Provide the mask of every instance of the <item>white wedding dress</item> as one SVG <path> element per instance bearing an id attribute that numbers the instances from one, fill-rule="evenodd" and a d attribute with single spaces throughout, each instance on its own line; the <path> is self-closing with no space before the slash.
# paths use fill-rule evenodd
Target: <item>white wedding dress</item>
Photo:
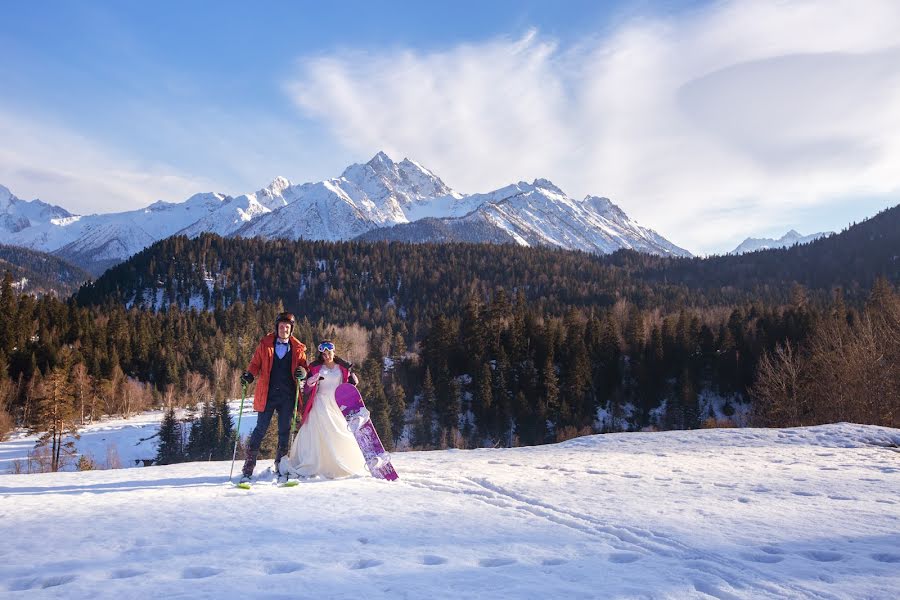
<path id="1" fill-rule="evenodd" d="M 337 478 L 356 475 L 364 475 L 368 473 L 362 453 L 354 436 L 348 429 L 346 420 L 335 400 L 335 390 L 342 381 L 340 368 L 336 365 L 330 369 L 324 366 L 320 370 L 318 375 L 324 379 L 319 380 L 314 403 L 307 418 L 299 430 L 286 457 L 288 471 L 296 476 L 303 477 L 321 476 L 328 478 Z"/>

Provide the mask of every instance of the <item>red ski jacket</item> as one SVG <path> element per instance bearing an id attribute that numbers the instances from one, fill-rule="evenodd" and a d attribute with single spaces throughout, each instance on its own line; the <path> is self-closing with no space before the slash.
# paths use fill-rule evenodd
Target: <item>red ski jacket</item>
<path id="1" fill-rule="evenodd" d="M 262 338 L 255 351 L 247 370 L 256 378 L 257 382 L 255 390 L 253 407 L 255 411 L 260 412 L 265 410 L 268 395 L 269 379 L 274 357 L 275 334 L 271 333 Z M 292 377 L 298 366 L 307 366 L 305 345 L 290 335 L 289 340 L 291 347 L 291 369 Z"/>

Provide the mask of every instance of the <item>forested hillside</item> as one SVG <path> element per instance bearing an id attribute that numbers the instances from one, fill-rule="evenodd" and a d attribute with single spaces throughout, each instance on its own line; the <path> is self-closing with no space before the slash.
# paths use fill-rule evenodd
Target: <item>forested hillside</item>
<path id="1" fill-rule="evenodd" d="M 9 273 L 22 292 L 40 295 L 50 293 L 62 297 L 67 297 L 77 290 L 82 284 L 90 279 L 91 275 L 82 269 L 55 256 L 21 247 L 0 244 L 0 274 Z"/>
<path id="2" fill-rule="evenodd" d="M 806 245 L 734 256 L 682 259 L 620 251 L 608 256 L 506 245 L 275 241 L 256 239 L 228 239 L 208 234 L 195 239 L 176 237 L 165 239 L 112 269 L 80 291 L 77 297 L 81 305 L 112 303 L 158 308 L 177 303 L 182 309 L 225 307 L 236 301 L 282 301 L 287 309 L 335 323 L 357 322 L 366 326 L 381 326 L 391 321 L 390 310 L 415 320 L 459 311 L 472 294 L 487 300 L 501 288 L 511 295 L 522 291 L 529 306 L 546 314 L 562 315 L 569 307 L 606 308 L 623 298 L 642 308 L 674 310 L 684 306 L 703 307 L 742 304 L 750 302 L 787 303 L 794 283 L 805 286 L 812 301 L 828 301 L 835 286 L 844 289 L 848 301 L 860 304 L 879 275 L 895 283 L 900 280 L 900 205 L 838 234 Z"/>

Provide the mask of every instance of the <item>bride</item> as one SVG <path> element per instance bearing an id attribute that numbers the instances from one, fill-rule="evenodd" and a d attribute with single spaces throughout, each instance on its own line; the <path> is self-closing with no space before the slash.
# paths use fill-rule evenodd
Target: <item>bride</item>
<path id="1" fill-rule="evenodd" d="M 335 478 L 367 474 L 364 457 L 354 436 L 347 427 L 347 423 L 335 399 L 335 391 L 338 385 L 348 382 L 358 384 L 356 375 L 350 372 L 348 363 L 335 355 L 335 346 L 332 341 L 326 340 L 318 345 L 319 356 L 308 368 L 306 387 L 309 396 L 303 411 L 302 425 L 293 442 L 289 454 L 282 460 L 287 462 L 287 472 L 300 477 L 322 476 L 328 478 Z"/>

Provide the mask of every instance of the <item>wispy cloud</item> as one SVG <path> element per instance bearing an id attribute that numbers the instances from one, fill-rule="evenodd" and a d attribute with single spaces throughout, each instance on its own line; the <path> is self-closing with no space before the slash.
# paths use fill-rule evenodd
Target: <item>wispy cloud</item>
<path id="1" fill-rule="evenodd" d="M 210 181 L 182 173 L 173 166 L 161 163 L 150 164 L 122 155 L 121 150 L 105 146 L 63 126 L 31 120 L 18 113 L 13 116 L 0 110 L 0 137 L 3 141 L 0 151 L 0 181 L 14 193 L 26 199 L 37 197 L 77 213 L 112 212 L 136 208 L 160 199 L 181 200 L 196 192 L 216 188 Z"/>
<path id="2" fill-rule="evenodd" d="M 573 195 L 606 194 L 639 220 L 694 251 L 727 251 L 747 235 L 774 232 L 780 227 L 795 226 L 816 207 L 834 206 L 836 199 L 899 193 L 900 185 L 900 65 L 900 5 L 890 0 L 851 1 L 827 0 L 789 2 L 756 0 L 724 2 L 678 17 L 650 17 L 629 21 L 605 36 L 562 44 L 533 30 L 518 38 L 501 38 L 425 53 L 410 49 L 305 57 L 287 86 L 292 98 L 307 116 L 324 121 L 346 148 L 363 155 L 377 148 L 423 162 L 461 191 L 485 191 L 518 179 L 548 177 Z"/>

